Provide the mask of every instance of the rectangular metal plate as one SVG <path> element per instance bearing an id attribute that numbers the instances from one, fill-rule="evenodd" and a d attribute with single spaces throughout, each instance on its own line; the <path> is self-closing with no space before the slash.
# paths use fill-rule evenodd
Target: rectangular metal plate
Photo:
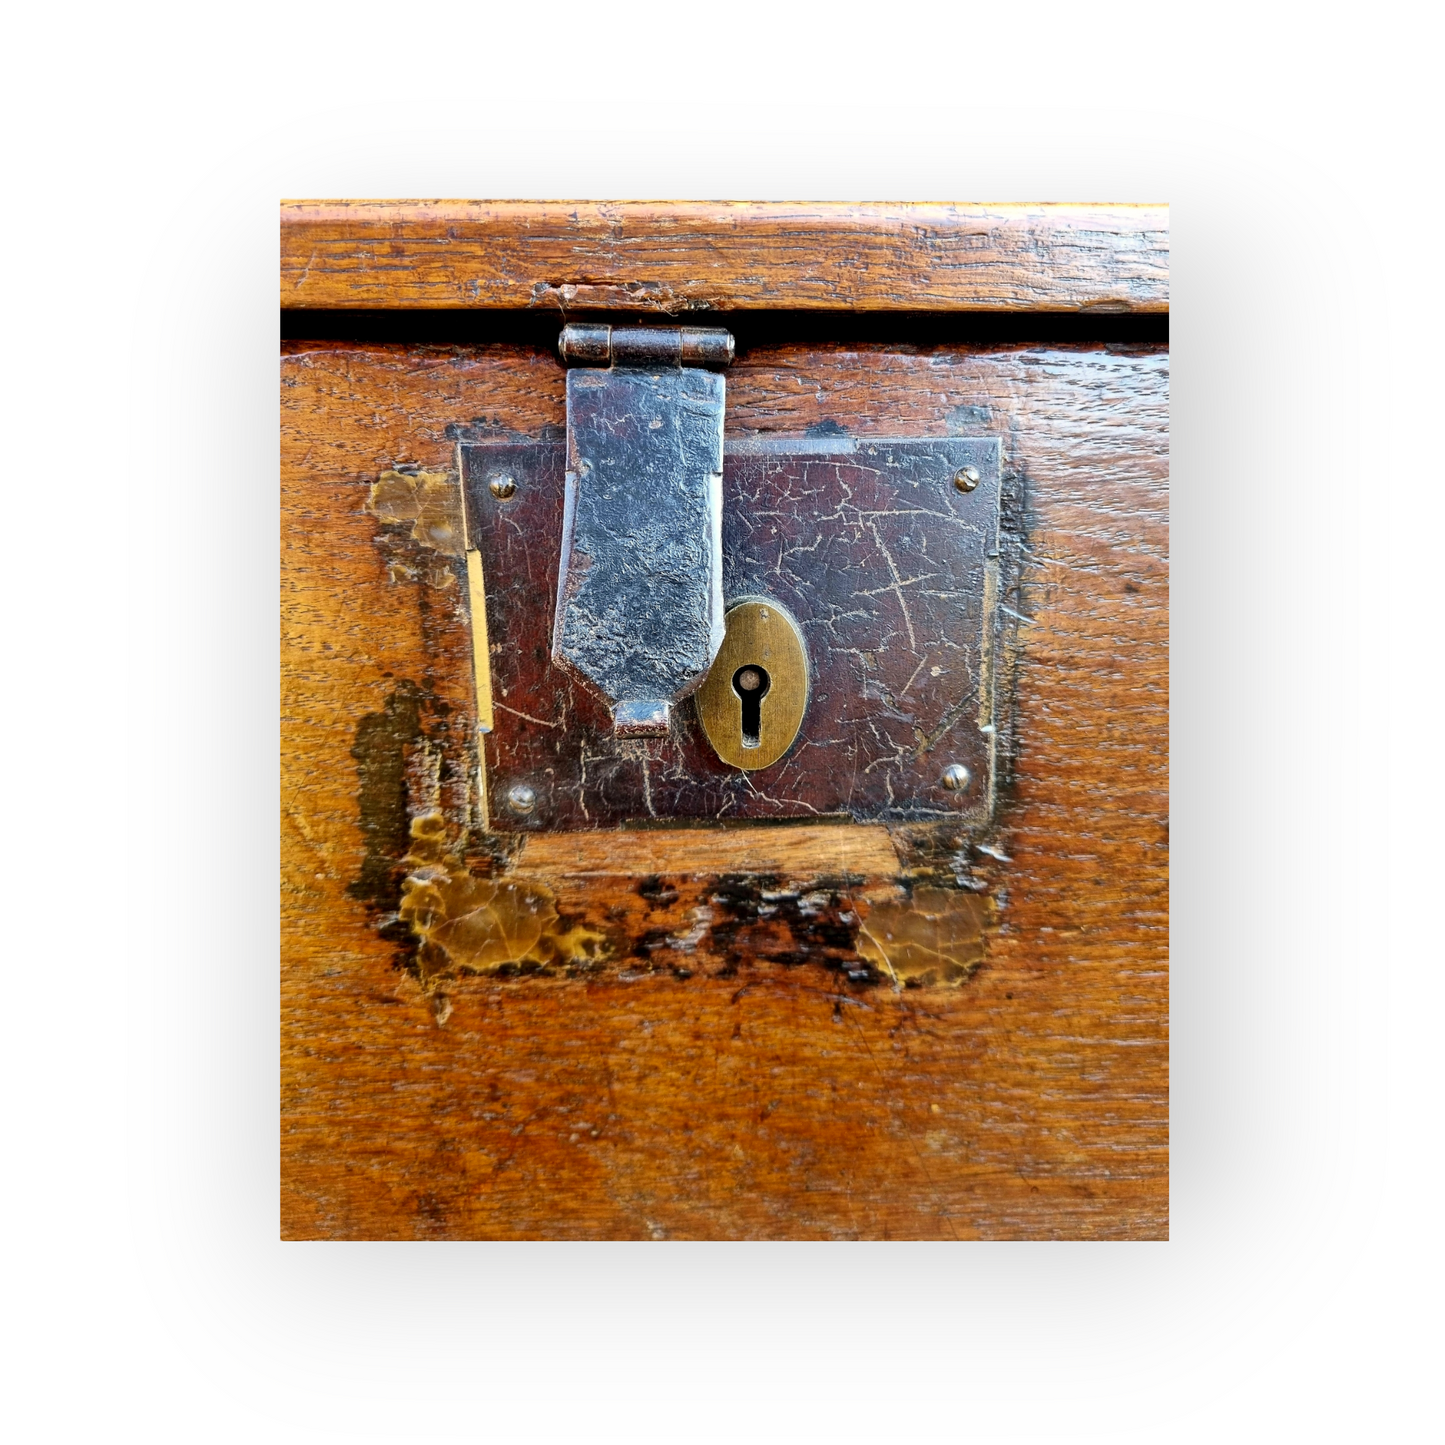
<path id="1" fill-rule="evenodd" d="M 563 516 L 564 445 L 560 440 L 466 443 L 460 447 L 470 544 L 481 552 L 486 597 L 494 725 L 483 745 L 491 827 L 501 830 L 580 830 L 636 822 L 750 820 L 847 816 L 859 821 L 986 821 L 991 808 L 994 772 L 992 645 L 996 607 L 1001 448 L 998 438 L 854 439 L 843 437 L 784 437 L 730 442 L 725 449 L 723 488 L 724 595 L 728 604 L 745 595 L 773 597 L 796 617 L 806 640 L 812 677 L 808 710 L 793 749 L 774 766 L 751 774 L 723 765 L 706 741 L 690 699 L 675 709 L 669 737 L 627 741 L 614 739 L 609 711 L 585 684 L 553 665 L 550 654 Z M 533 789 L 536 805 L 525 817 L 510 813 L 503 800 L 516 783 Z M 955 793 L 941 786 L 942 773 L 955 763 L 969 770 L 969 787 Z M 972 491 L 960 491 L 953 478 L 969 466 L 979 474 Z M 494 496 L 491 481 L 503 476 L 515 484 L 505 499 Z"/>

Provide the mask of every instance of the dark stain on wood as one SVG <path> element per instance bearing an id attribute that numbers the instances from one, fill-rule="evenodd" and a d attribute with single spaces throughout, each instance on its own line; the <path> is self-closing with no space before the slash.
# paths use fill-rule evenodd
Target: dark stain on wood
<path id="1" fill-rule="evenodd" d="M 676 902 L 679 896 L 678 889 L 658 875 L 651 875 L 640 880 L 636 888 L 638 895 L 646 900 L 652 908 L 667 907 Z"/>
<path id="2" fill-rule="evenodd" d="M 394 913 L 400 901 L 402 880 L 411 837 L 411 815 L 407 784 L 407 766 L 412 750 L 422 737 L 422 692 L 413 681 L 401 680 L 386 698 L 381 711 L 363 716 L 357 723 L 351 754 L 356 763 L 358 825 L 366 847 L 358 876 L 347 886 L 347 895 L 369 904 L 378 913 Z"/>
<path id="3" fill-rule="evenodd" d="M 790 887 L 776 875 L 732 874 L 716 879 L 707 897 L 723 916 L 709 928 L 710 947 L 726 961 L 716 976 L 735 977 L 741 965 L 757 960 L 789 967 L 811 964 L 842 975 L 851 985 L 871 987 L 881 982 L 877 971 L 858 956 L 859 905 L 850 894 L 867 880 L 860 878 L 817 878 L 806 891 Z"/>

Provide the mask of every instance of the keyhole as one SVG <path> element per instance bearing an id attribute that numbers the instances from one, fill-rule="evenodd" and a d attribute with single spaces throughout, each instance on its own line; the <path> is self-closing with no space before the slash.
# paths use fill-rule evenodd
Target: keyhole
<path id="1" fill-rule="evenodd" d="M 766 670 L 756 665 L 745 665 L 737 670 L 732 681 L 733 689 L 740 699 L 742 707 L 742 743 L 745 748 L 755 748 L 759 746 L 760 723 L 760 703 L 769 690 L 771 680 Z"/>

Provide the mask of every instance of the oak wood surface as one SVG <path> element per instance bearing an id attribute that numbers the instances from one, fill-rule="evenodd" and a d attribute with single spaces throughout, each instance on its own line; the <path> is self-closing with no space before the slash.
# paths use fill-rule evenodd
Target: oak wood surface
<path id="1" fill-rule="evenodd" d="M 767 307 L 825 311 L 1168 312 L 1168 211 L 1166 206 L 654 202 L 310 201 L 283 202 L 281 213 L 281 306 L 285 308 L 519 308 L 677 313 Z"/>
<path id="2" fill-rule="evenodd" d="M 597 965 L 525 977 L 431 975 L 388 912 L 406 848 L 461 846 L 478 806 L 467 770 L 472 709 L 465 574 L 367 511 L 371 484 L 399 463 L 443 474 L 456 465 L 448 427 L 487 419 L 526 433 L 563 422 L 563 373 L 550 353 L 518 346 L 418 347 L 289 344 L 283 359 L 283 1236 L 290 1238 L 1163 1238 L 1167 1233 L 1167 352 L 1157 348 L 780 347 L 752 354 L 729 375 L 729 431 L 798 431 L 835 419 L 862 433 L 1000 434 L 1027 528 L 1016 694 L 1017 762 L 988 852 L 970 855 L 971 911 L 983 960 L 960 984 L 899 989 L 853 981 L 847 960 L 898 899 L 911 867 L 908 838 L 868 829 L 689 830 L 534 839 L 514 858 L 468 857 L 466 868 L 555 906 L 558 936 L 599 939 Z"/>

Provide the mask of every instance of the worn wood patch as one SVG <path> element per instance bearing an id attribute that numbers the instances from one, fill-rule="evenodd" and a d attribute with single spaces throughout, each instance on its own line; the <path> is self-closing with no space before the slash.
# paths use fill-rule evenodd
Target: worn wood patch
<path id="1" fill-rule="evenodd" d="M 1167 1231 L 1167 606 L 1167 355 L 1157 350 L 829 348 L 758 353 L 729 377 L 729 425 L 740 434 L 842 423 L 873 433 L 961 434 L 983 425 L 1005 436 L 1005 472 L 1030 520 L 1021 598 L 1013 775 L 995 836 L 956 855 L 922 845 L 908 830 L 860 834 L 829 857 L 826 839 L 748 840 L 731 831 L 531 838 L 519 856 L 476 848 L 476 789 L 466 763 L 474 718 L 464 561 L 417 538 L 431 492 L 423 483 L 390 521 L 367 506 L 381 477 L 447 473 L 457 425 L 500 424 L 531 435 L 561 423 L 562 371 L 550 354 L 515 348 L 293 347 L 283 361 L 283 1232 L 288 1238 L 719 1237 L 1160 1237 Z M 538 967 L 501 973 L 487 911 Z"/>

